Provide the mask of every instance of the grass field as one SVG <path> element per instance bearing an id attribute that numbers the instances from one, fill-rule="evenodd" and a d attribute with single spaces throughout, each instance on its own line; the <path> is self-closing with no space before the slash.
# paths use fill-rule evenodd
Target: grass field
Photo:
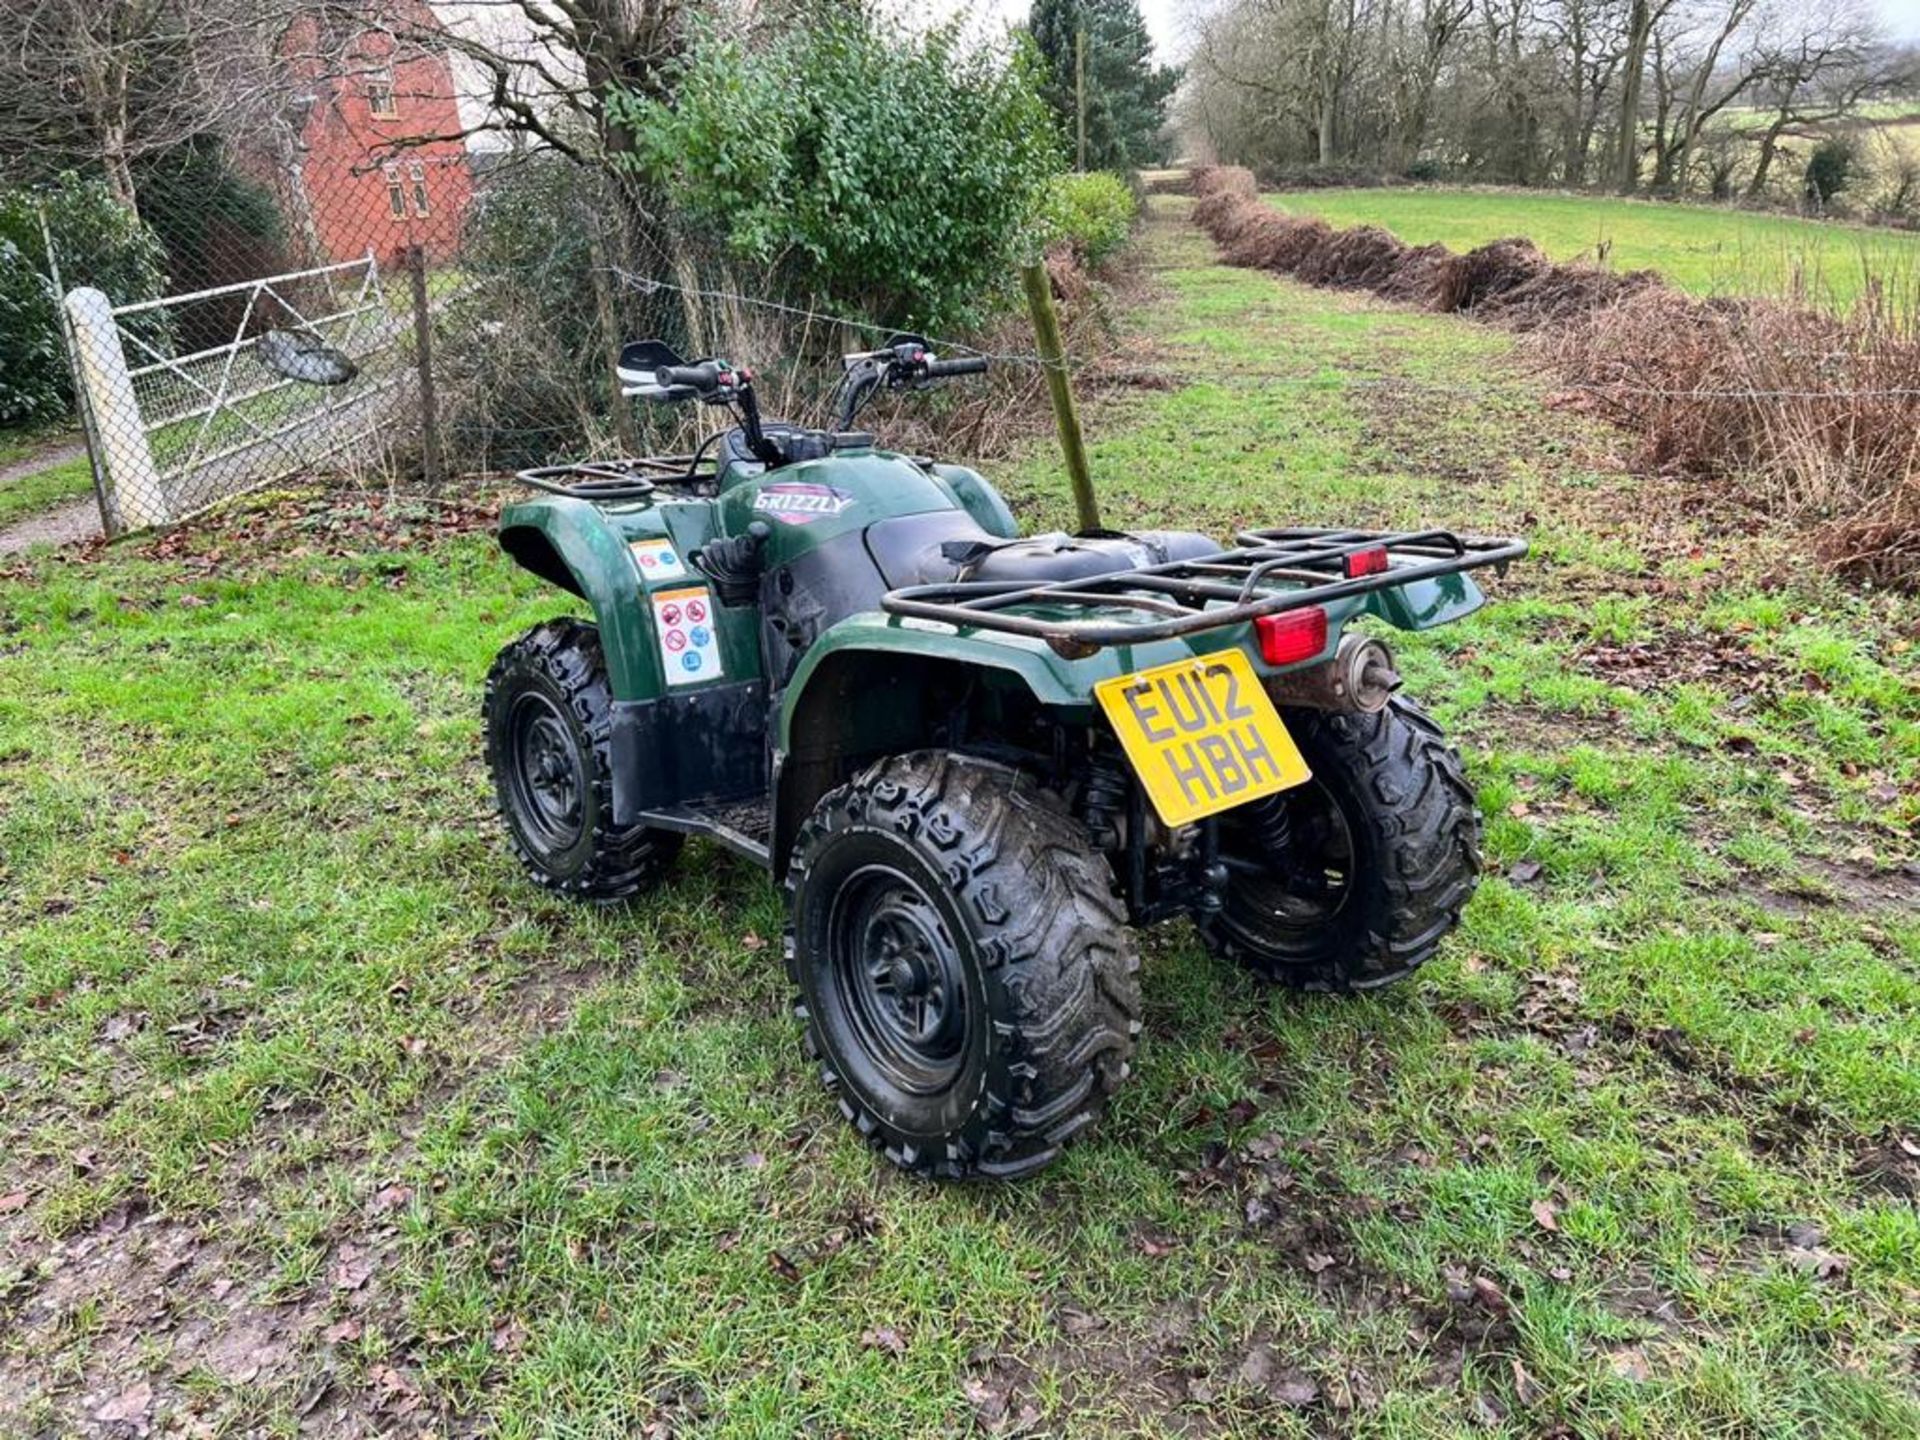
<path id="1" fill-rule="evenodd" d="M 1287 212 L 1317 215 L 1338 226 L 1378 224 L 1410 244 L 1442 243 L 1460 252 L 1509 235 L 1530 238 L 1556 260 L 1601 260 L 1613 270 L 1655 269 L 1680 288 L 1699 295 L 1790 293 L 1800 291 L 1821 302 L 1843 305 L 1857 298 L 1871 276 L 1909 300 L 1920 298 L 1920 234 L 1714 207 L 1527 191 L 1409 188 L 1360 188 L 1288 192 L 1271 198 Z"/>
<path id="2" fill-rule="evenodd" d="M 1130 298 L 1127 362 L 1183 381 L 1108 392 L 1089 412 L 1109 516 L 1124 523 L 1436 522 L 1533 535 L 1537 549 L 1479 617 L 1403 645 L 1410 685 L 1459 735 L 1488 816 L 1488 877 L 1459 936 L 1414 984 L 1351 1001 L 1265 993 L 1172 927 L 1149 938 L 1139 1071 L 1099 1131 L 1033 1184 L 936 1189 L 885 1172 L 832 1111 L 802 1059 L 779 962 L 780 902 L 744 864 L 696 845 L 662 892 L 622 913 L 571 909 L 520 880 L 493 826 L 475 724 L 480 680 L 497 645 L 565 604 L 505 564 L 484 532 L 487 504 L 424 506 L 372 496 L 267 496 L 206 529 L 0 572 L 0 1433 L 441 1434 L 479 1428 L 510 1437 L 1044 1435 L 1906 1437 L 1920 1429 L 1920 918 L 1913 905 L 1920 798 L 1920 606 L 1829 588 L 1754 516 L 1701 511 L 1619 469 L 1621 438 L 1546 407 L 1497 331 L 1219 266 L 1168 199 L 1147 232 L 1154 288 Z M 1008 475 L 1015 506 L 1035 525 L 1067 516 L 1058 467 L 1038 452 Z"/>

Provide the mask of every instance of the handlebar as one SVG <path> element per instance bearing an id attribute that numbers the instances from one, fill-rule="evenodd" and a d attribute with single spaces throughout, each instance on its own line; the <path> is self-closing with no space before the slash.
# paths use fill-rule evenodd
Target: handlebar
<path id="1" fill-rule="evenodd" d="M 751 371 L 718 357 L 687 364 L 665 342 L 639 339 L 623 346 L 615 367 L 624 395 L 671 403 L 697 399 L 704 404 L 739 408 L 750 450 L 771 465 L 773 448 L 761 430 Z M 943 380 L 984 373 L 989 367 L 988 357 L 976 355 L 953 359 L 938 359 L 924 337 L 900 332 L 879 349 L 842 356 L 844 372 L 836 399 L 837 429 L 850 432 L 858 414 L 880 390 L 918 390 Z"/>
<path id="2" fill-rule="evenodd" d="M 655 372 L 656 382 L 668 386 L 687 386 L 701 392 L 709 391 L 724 383 L 732 384 L 737 372 L 715 361 L 708 361 L 697 364 L 659 367 Z"/>
<path id="3" fill-rule="evenodd" d="M 838 428 L 849 430 L 862 409 L 882 390 L 918 390 L 940 380 L 984 373 L 988 367 L 987 357 L 975 356 L 943 361 L 930 353 L 927 341 L 921 336 L 901 334 L 880 349 L 843 355 L 844 372 L 837 408 Z"/>

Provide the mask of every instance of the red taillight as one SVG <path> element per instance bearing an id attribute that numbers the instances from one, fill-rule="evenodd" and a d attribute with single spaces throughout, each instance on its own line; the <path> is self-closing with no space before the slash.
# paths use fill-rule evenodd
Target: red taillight
<path id="1" fill-rule="evenodd" d="M 1276 614 L 1258 617 L 1255 622 L 1262 659 L 1269 665 L 1286 665 L 1309 659 L 1321 653 L 1327 647 L 1328 619 L 1325 611 L 1317 606 Z"/>
<path id="2" fill-rule="evenodd" d="M 1356 578 L 1383 573 L 1389 569 L 1389 555 L 1384 546 L 1352 552 L 1345 557 L 1345 572 L 1348 578 Z"/>

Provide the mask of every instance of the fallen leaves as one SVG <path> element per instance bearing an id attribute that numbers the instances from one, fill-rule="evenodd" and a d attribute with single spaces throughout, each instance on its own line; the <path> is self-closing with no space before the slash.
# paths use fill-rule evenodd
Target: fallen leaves
<path id="1" fill-rule="evenodd" d="M 412 1201 L 414 1193 L 412 1187 L 402 1184 L 391 1184 L 384 1187 L 375 1194 L 371 1203 L 371 1208 L 375 1214 L 382 1214 L 406 1208 Z"/>
<path id="2" fill-rule="evenodd" d="M 1638 1384 L 1646 1383 L 1652 1376 L 1651 1367 L 1644 1352 L 1633 1346 L 1611 1352 L 1608 1361 L 1609 1367 L 1617 1377 Z"/>
<path id="3" fill-rule="evenodd" d="M 989 1433 L 999 1435 L 1019 1435 L 1031 1431 L 1040 1421 L 1039 1409 L 1031 1402 L 1023 1402 L 1017 1411 L 1010 1412 L 1012 1378 L 997 1373 L 970 1378 L 963 1383 L 963 1393 L 974 1411 L 976 1419 Z"/>
<path id="4" fill-rule="evenodd" d="M 153 1395 L 152 1386 L 145 1381 L 141 1381 L 106 1401 L 93 1412 L 93 1418 L 104 1427 L 124 1427 L 136 1436 L 144 1436 L 149 1432 Z"/>
<path id="5" fill-rule="evenodd" d="M 1788 1250 L 1786 1258 L 1789 1264 L 1819 1280 L 1835 1279 L 1845 1275 L 1852 1269 L 1853 1261 L 1850 1256 L 1819 1247 L 1809 1248 L 1796 1247 Z"/>
<path id="6" fill-rule="evenodd" d="M 422 1405 L 424 1398 L 417 1384 L 403 1371 L 389 1364 L 374 1365 L 368 1372 L 368 1378 L 377 1396 L 377 1403 L 382 1410 L 399 1415 L 411 1413 Z"/>
<path id="7" fill-rule="evenodd" d="M 1518 1357 L 1511 1359 L 1510 1366 L 1516 1398 L 1525 1406 L 1531 1407 L 1539 1403 L 1546 1393 L 1544 1389 L 1533 1377 Z"/>
<path id="8" fill-rule="evenodd" d="M 1313 1379 L 1297 1368 L 1283 1366 L 1277 1352 L 1270 1343 L 1260 1342 L 1251 1347 L 1234 1373 L 1233 1384 L 1238 1390 L 1262 1396 L 1273 1403 L 1290 1409 L 1302 1409 L 1316 1404 L 1320 1397 L 1319 1387 Z"/>
<path id="9" fill-rule="evenodd" d="M 1061 1309 L 1058 1318 L 1059 1326 L 1067 1335 L 1077 1337 L 1088 1335 L 1104 1328 L 1107 1323 L 1104 1318 L 1073 1306 L 1066 1306 Z"/>
<path id="10" fill-rule="evenodd" d="M 351 1242 L 340 1245 L 331 1274 L 333 1288 L 339 1291 L 352 1291 L 362 1288 L 371 1277 L 376 1267 L 375 1257 L 366 1247 Z"/>
<path id="11" fill-rule="evenodd" d="M 104 1040 L 110 1043 L 121 1043 L 139 1031 L 145 1023 L 145 1014 L 117 1014 L 108 1018 L 103 1024 L 101 1033 Z"/>

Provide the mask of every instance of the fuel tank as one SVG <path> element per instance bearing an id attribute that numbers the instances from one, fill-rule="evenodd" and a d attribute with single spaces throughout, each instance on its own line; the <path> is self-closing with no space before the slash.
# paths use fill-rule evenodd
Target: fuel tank
<path id="1" fill-rule="evenodd" d="M 723 465 L 718 517 L 721 533 L 737 537 L 764 526 L 758 604 L 764 625 L 762 655 L 769 688 L 777 693 L 792 676 L 802 655 L 831 625 L 853 614 L 876 609 L 889 585 L 866 542 L 867 531 L 878 522 L 910 516 L 952 514 L 958 527 L 977 524 L 982 495 L 962 495 L 970 480 L 1005 513 L 997 495 L 969 471 L 940 471 L 887 451 L 856 450 L 768 469 L 736 460 Z M 1000 528 L 1012 532 L 1010 515 Z"/>
<path id="2" fill-rule="evenodd" d="M 786 465 L 773 470 L 736 463 L 726 467 L 719 504 L 719 530 L 730 537 L 744 534 L 755 521 L 765 522 L 771 531 L 764 548 L 768 568 L 788 564 L 887 518 L 943 511 L 974 512 L 962 492 L 970 479 L 983 491 L 986 485 L 970 472 L 953 467 L 924 467 L 905 457 L 886 451 L 862 450 Z"/>

